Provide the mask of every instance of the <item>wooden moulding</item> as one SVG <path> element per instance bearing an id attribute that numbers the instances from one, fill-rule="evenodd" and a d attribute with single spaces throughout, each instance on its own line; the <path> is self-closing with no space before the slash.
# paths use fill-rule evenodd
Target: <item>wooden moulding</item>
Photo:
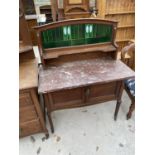
<path id="1" fill-rule="evenodd" d="M 108 52 L 116 51 L 117 49 L 117 48 L 109 43 L 108 43 L 104 45 L 102 44 L 95 44 L 91 45 L 87 46 L 89 45 L 77 46 L 76 48 L 74 47 L 67 47 L 57 49 L 59 50 L 55 49 L 50 49 L 52 48 L 44 50 L 45 52 L 43 54 L 43 58 L 45 59 L 54 58 L 58 58 L 60 56 L 66 55 L 75 54 L 79 53 L 80 50 L 80 53 L 93 52 L 95 51 Z"/>
<path id="2" fill-rule="evenodd" d="M 118 21 L 114 20 L 110 21 L 112 20 L 106 20 L 94 18 L 95 19 L 91 18 L 87 18 L 83 19 L 74 19 L 59 21 L 48 24 L 43 25 L 39 26 L 35 26 L 34 29 L 39 32 L 39 31 L 43 31 L 52 28 L 50 29 L 62 26 L 68 25 L 83 24 L 81 23 L 86 24 L 92 23 L 97 24 L 107 24 L 111 25 L 111 24 L 116 27 L 117 27 L 117 25 Z"/>

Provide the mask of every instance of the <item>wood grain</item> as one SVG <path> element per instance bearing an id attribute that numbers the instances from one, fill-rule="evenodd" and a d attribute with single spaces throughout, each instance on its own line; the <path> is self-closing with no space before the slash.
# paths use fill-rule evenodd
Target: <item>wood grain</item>
<path id="1" fill-rule="evenodd" d="M 38 86 L 38 73 L 37 64 L 37 60 L 35 59 L 31 59 L 20 63 L 19 68 L 19 89 L 24 89 L 36 87 Z"/>

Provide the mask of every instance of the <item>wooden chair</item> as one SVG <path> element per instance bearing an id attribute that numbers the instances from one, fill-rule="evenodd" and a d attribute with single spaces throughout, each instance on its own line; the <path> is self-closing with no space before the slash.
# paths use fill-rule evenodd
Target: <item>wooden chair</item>
<path id="1" fill-rule="evenodd" d="M 122 61 L 132 69 L 135 70 L 135 43 L 132 41 L 128 43 L 130 44 L 128 45 L 122 49 L 121 56 Z M 130 119 L 135 108 L 135 79 L 133 78 L 134 79 L 129 79 L 124 81 L 124 83 L 125 89 L 127 93 L 131 100 L 131 104 L 129 110 L 127 114 L 127 119 Z"/>

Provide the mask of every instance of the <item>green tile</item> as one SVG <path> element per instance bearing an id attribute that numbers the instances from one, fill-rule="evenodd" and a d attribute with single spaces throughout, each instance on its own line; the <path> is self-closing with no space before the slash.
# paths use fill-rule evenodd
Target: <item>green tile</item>
<path id="1" fill-rule="evenodd" d="M 82 45 L 87 44 L 102 43 L 111 41 L 112 37 L 112 25 L 94 24 L 78 24 L 76 25 L 70 25 L 64 26 L 49 30 L 46 30 L 42 32 L 42 38 L 43 48 L 52 48 L 70 46 Z"/>

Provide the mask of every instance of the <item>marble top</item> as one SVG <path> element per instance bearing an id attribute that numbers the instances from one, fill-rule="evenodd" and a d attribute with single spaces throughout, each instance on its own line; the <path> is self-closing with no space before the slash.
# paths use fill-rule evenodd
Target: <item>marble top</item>
<path id="1" fill-rule="evenodd" d="M 49 67 L 45 69 L 40 69 L 39 74 L 39 83 L 38 92 L 40 93 L 44 93 L 56 91 L 64 89 L 68 89 L 95 84 L 100 83 L 106 83 L 125 79 L 136 76 L 135 75 L 135 73 L 127 66 L 122 62 L 119 60 L 112 60 L 97 59 L 85 60 L 71 62 L 55 67 Z"/>

